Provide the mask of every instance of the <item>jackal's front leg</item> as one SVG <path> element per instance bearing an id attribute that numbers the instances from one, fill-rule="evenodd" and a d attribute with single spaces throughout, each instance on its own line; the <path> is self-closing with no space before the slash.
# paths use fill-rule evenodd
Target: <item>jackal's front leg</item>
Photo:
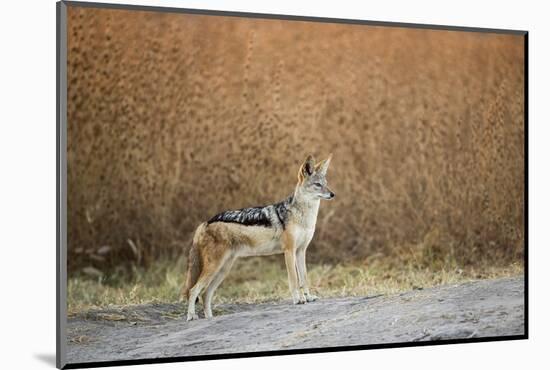
<path id="1" fill-rule="evenodd" d="M 301 296 L 300 292 L 298 288 L 298 283 L 296 267 L 296 252 L 293 248 L 291 249 L 287 249 L 284 253 L 288 276 L 289 286 L 293 301 L 294 304 L 301 304 L 305 303 L 305 297 Z"/>
<path id="2" fill-rule="evenodd" d="M 303 293 L 307 302 L 313 302 L 319 298 L 314 295 L 310 294 L 309 290 L 307 274 L 306 261 L 305 252 L 306 254 L 306 248 L 301 248 L 297 250 L 296 257 L 296 266 L 298 273 L 299 286 L 303 291 Z"/>

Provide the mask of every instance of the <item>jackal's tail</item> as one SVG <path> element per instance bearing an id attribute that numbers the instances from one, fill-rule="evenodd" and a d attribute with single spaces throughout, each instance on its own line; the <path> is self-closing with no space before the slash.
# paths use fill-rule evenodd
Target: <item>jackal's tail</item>
<path id="1" fill-rule="evenodd" d="M 204 223 L 199 226 L 195 232 L 192 245 L 189 251 L 188 259 L 187 272 L 187 276 L 185 285 L 182 291 L 182 296 L 184 296 L 188 299 L 190 290 L 196 283 L 198 279 L 202 269 L 202 265 L 199 250 L 197 245 L 198 239 L 200 235 L 203 231 L 205 224 Z"/>

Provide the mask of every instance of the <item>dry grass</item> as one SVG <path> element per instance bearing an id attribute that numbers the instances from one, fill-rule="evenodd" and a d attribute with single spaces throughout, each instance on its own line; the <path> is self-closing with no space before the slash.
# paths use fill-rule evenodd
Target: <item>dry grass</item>
<path id="1" fill-rule="evenodd" d="M 328 180 L 338 197 L 322 206 L 310 257 L 317 264 L 311 273 L 325 290 L 324 276 L 331 273 L 365 281 L 364 292 L 391 282 L 375 272 L 347 267 L 323 267 L 326 263 L 362 266 L 369 255 L 399 260 L 399 253 L 438 255 L 438 261 L 455 260 L 465 269 L 522 261 L 524 245 L 524 203 L 523 40 L 520 36 L 246 19 L 69 7 L 68 82 L 68 221 L 69 269 L 72 276 L 102 272 L 128 274 L 133 265 L 154 267 L 158 259 L 180 256 L 187 250 L 193 230 L 199 223 L 221 210 L 274 202 L 292 192 L 299 164 L 310 151 L 318 156 L 335 153 Z M 176 298 L 165 284 L 166 294 L 138 280 L 148 278 L 146 273 L 138 273 L 135 292 L 95 289 L 93 283 L 73 280 L 71 288 L 82 293 L 82 302 L 133 302 L 141 297 Z M 329 289 L 332 295 L 357 284 L 355 280 Z M 285 289 L 278 270 L 276 282 L 273 297 Z M 78 284 L 91 284 L 89 293 Z M 438 271 L 438 265 L 424 268 Z M 107 294 L 109 298 L 89 296 Z"/>
<path id="2" fill-rule="evenodd" d="M 415 289 L 427 288 L 438 285 L 460 283 L 473 280 L 519 275 L 523 273 L 523 265 L 516 263 L 499 266 L 488 266 L 480 269 L 462 268 L 447 260 L 439 269 L 427 268 L 413 260 L 403 261 L 398 267 L 393 260 L 378 261 L 374 260 L 364 264 L 330 265 L 315 264 L 309 266 L 309 276 L 312 292 L 322 297 L 364 296 L 393 293 Z M 102 308 L 112 305 L 128 305 L 148 303 L 179 302 L 181 288 L 185 278 L 184 273 L 185 259 L 157 261 L 148 268 L 135 268 L 132 274 L 115 274 L 93 278 L 86 276 L 75 276 L 69 279 L 68 288 L 68 312 L 72 314 L 92 308 Z M 216 293 L 215 303 L 237 302 L 242 303 L 254 303 L 277 300 L 289 300 L 289 295 L 285 269 L 282 258 L 271 257 L 239 259 L 228 276 Z"/>

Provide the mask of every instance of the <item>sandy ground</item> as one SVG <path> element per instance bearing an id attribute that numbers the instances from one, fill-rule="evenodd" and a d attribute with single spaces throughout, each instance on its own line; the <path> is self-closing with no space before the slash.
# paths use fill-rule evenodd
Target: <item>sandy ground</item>
<path id="1" fill-rule="evenodd" d="M 291 305 L 290 301 L 256 304 L 230 304 L 215 306 L 213 319 L 186 322 L 182 304 L 154 304 L 89 311 L 69 318 L 67 359 L 69 363 L 115 360 L 199 355 L 371 344 L 514 335 L 524 335 L 524 279 L 518 277 L 494 280 L 486 280 L 384 296 L 322 299 L 305 305 Z"/>

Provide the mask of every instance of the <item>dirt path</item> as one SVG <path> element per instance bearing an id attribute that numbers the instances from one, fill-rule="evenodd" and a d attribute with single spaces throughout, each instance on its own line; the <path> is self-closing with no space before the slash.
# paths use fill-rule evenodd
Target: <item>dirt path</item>
<path id="1" fill-rule="evenodd" d="M 524 334 L 524 279 L 518 278 L 496 279 L 408 292 L 390 296 L 336 298 L 324 299 L 304 305 L 293 305 L 288 302 L 267 303 L 255 305 L 219 305 L 214 310 L 215 319 L 186 322 L 183 313 L 183 306 L 176 304 L 155 304 L 87 312 L 70 318 L 68 324 L 68 362 L 75 363 L 94 361 L 201 355 L 212 354 L 369 344 Z"/>

